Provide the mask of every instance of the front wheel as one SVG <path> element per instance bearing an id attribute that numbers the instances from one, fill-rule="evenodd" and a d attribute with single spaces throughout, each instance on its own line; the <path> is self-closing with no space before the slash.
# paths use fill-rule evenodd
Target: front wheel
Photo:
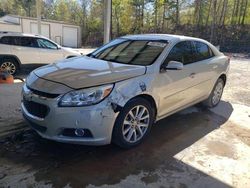
<path id="1" fill-rule="evenodd" d="M 130 148 L 135 146 L 141 143 L 148 134 L 149 133 L 151 128 L 154 121 L 154 110 L 150 103 L 146 100 L 142 98 L 136 98 L 134 99 L 133 99 L 127 103 L 119 114 L 117 118 L 114 126 L 112 138 L 112 142 L 119 146 L 123 148 Z"/>
<path id="2" fill-rule="evenodd" d="M 225 83 L 224 82 L 221 78 L 219 78 L 216 83 L 208 99 L 203 102 L 203 106 L 204 105 L 208 107 L 212 108 L 218 105 L 220 101 L 222 96 Z"/>

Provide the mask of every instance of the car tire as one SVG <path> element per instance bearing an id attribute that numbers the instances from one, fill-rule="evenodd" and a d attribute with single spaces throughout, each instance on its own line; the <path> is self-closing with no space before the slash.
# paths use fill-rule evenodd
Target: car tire
<path id="1" fill-rule="evenodd" d="M 223 92 L 223 91 L 225 84 L 223 80 L 224 79 L 219 78 L 214 86 L 212 91 L 210 95 L 206 100 L 202 102 L 202 105 L 206 107 L 212 108 L 218 105 L 221 99 Z"/>
<path id="2" fill-rule="evenodd" d="M 0 69 L 5 70 L 7 70 L 11 75 L 15 75 L 18 72 L 19 66 L 17 62 L 14 58 L 3 58 L 0 62 Z"/>
<path id="3" fill-rule="evenodd" d="M 120 112 L 115 122 L 114 129 L 113 127 L 112 142 L 115 144 L 123 148 L 127 149 L 138 145 L 139 144 L 146 138 L 150 131 L 155 119 L 155 111 L 151 104 L 145 99 L 140 97 L 130 100 L 124 107 Z"/>

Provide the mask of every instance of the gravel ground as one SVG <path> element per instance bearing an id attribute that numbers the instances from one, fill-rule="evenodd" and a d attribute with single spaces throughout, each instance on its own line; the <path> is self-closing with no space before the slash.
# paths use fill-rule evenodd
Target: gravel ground
<path id="1" fill-rule="evenodd" d="M 224 93 L 222 102 L 215 108 L 211 110 L 206 110 L 199 107 L 192 107 L 162 120 L 156 124 L 147 140 L 141 146 L 128 150 L 122 150 L 115 146 L 111 145 L 99 147 L 90 147 L 56 143 L 42 139 L 33 131 L 28 128 L 21 118 L 19 105 L 21 84 L 0 86 L 0 119 L 0 135 L 6 135 L 0 141 L 1 145 L 0 152 L 0 187 L 127 187 L 226 187 L 250 187 L 250 75 L 250 59 L 242 56 L 232 57 L 229 77 Z"/>

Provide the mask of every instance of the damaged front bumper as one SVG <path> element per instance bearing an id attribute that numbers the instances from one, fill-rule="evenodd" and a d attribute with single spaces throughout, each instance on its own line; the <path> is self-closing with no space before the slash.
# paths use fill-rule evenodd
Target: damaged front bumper
<path id="1" fill-rule="evenodd" d="M 58 107 L 58 101 L 60 96 L 55 98 L 50 98 L 42 97 L 33 93 L 25 84 L 23 90 L 23 98 L 21 106 L 22 112 L 24 117 L 30 125 L 41 137 L 52 140 L 60 142 L 77 144 L 92 145 L 103 145 L 108 144 L 111 142 L 113 126 L 117 115 L 112 108 L 112 106 L 107 99 L 104 100 L 100 103 L 92 106 L 80 107 Z M 40 111 L 36 109 L 39 107 Z M 77 134 L 80 132 L 82 134 Z"/>

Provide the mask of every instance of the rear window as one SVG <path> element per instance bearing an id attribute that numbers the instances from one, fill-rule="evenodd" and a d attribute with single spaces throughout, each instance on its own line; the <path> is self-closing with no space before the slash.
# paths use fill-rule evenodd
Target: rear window
<path id="1" fill-rule="evenodd" d="M 207 44 L 201 42 L 195 41 L 194 42 L 195 47 L 196 51 L 195 56 L 196 61 L 200 61 L 203 60 L 208 59 L 214 56 L 213 52 L 212 51 Z"/>
<path id="2" fill-rule="evenodd" d="M 156 60 L 159 55 L 160 55 L 167 44 L 167 41 L 160 41 L 138 40 L 132 40 L 116 39 L 110 43 L 111 45 L 107 44 L 106 46 L 102 47 L 92 54 L 89 56 L 104 60 L 116 62 L 124 64 L 143 65 L 143 66 L 150 65 Z"/>

